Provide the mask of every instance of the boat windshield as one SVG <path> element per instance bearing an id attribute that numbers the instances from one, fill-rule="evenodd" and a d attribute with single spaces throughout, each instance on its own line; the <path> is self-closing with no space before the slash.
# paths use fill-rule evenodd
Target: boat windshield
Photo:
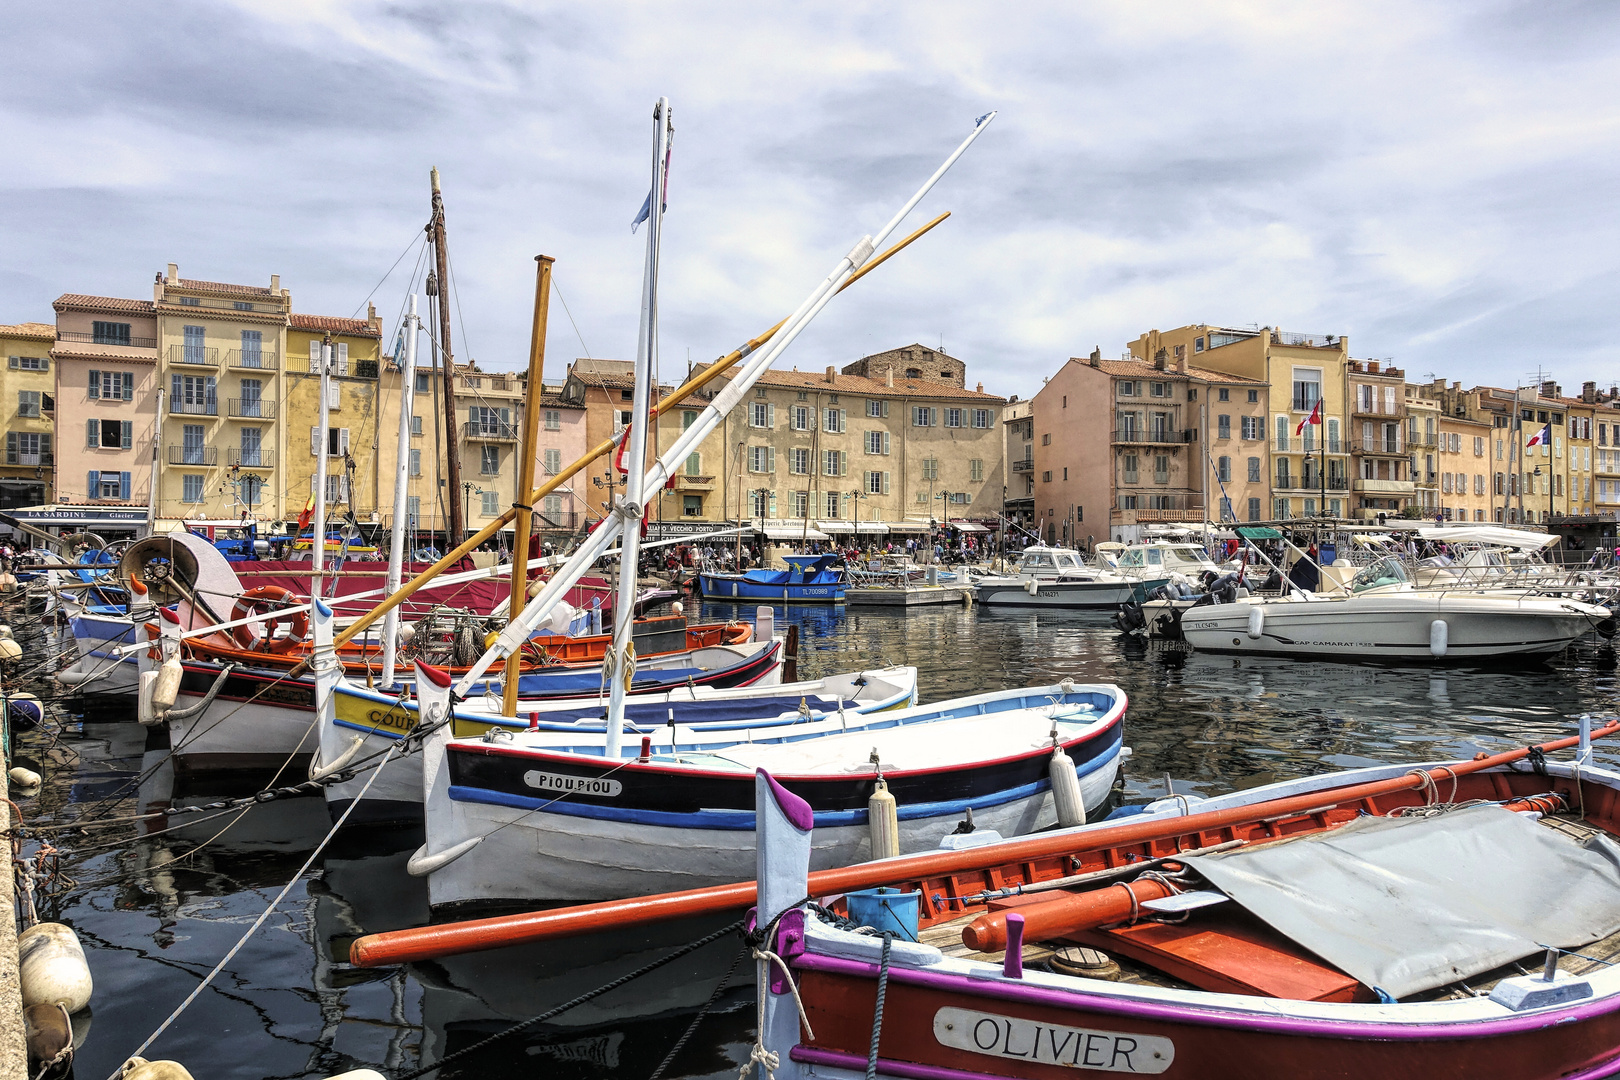
<path id="1" fill-rule="evenodd" d="M 1060 569 L 1078 569 L 1083 566 L 1073 553 L 1060 553 L 1055 556 L 1057 564 Z"/>
<path id="2" fill-rule="evenodd" d="M 1391 558 L 1383 558 L 1361 569 L 1352 580 L 1352 592 L 1358 592 L 1373 588 L 1405 583 L 1409 580 L 1401 561 Z"/>
<path id="3" fill-rule="evenodd" d="M 1026 569 L 1045 568 L 1052 568 L 1054 564 L 1051 555 L 1043 552 L 1037 553 L 1026 553 L 1023 559 L 1022 567 Z"/>

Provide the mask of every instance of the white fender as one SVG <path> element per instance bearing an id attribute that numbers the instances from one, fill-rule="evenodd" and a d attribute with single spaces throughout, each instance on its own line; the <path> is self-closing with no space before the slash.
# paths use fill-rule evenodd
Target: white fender
<path id="1" fill-rule="evenodd" d="M 166 659 L 158 669 L 157 676 L 152 689 L 150 701 L 154 716 L 162 715 L 173 709 L 177 699 L 184 667 L 176 651 Z"/>
<path id="2" fill-rule="evenodd" d="M 1054 746 L 1049 768 L 1055 810 L 1059 825 L 1063 827 L 1072 827 L 1087 824 L 1083 797 L 1075 765 L 1061 746 Z"/>
<path id="3" fill-rule="evenodd" d="M 1263 608 L 1258 606 L 1251 606 L 1248 618 L 1247 636 L 1252 639 L 1259 639 L 1263 634 L 1265 617 Z"/>
<path id="4" fill-rule="evenodd" d="M 1429 630 L 1429 642 L 1431 654 L 1436 658 L 1441 658 L 1445 656 L 1448 648 L 1448 625 L 1444 619 L 1437 619 L 1432 621 Z"/>
<path id="5" fill-rule="evenodd" d="M 188 1070 L 177 1062 L 167 1060 L 151 1061 L 138 1057 L 132 1057 L 125 1062 L 119 1075 L 120 1080 L 195 1080 Z"/>
<path id="6" fill-rule="evenodd" d="M 1032 578 L 1025 583 L 1024 588 L 1027 593 L 1032 596 L 1038 595 L 1039 585 L 1039 581 Z"/>
<path id="7" fill-rule="evenodd" d="M 460 842 L 436 854 L 428 854 L 425 843 L 414 852 L 408 861 L 406 870 L 411 876 L 424 877 L 456 860 L 481 843 L 484 837 L 476 836 Z"/>
<path id="8" fill-rule="evenodd" d="M 18 766 L 9 771 L 8 776 L 11 782 L 19 788 L 24 789 L 31 789 L 38 788 L 41 783 L 40 774 L 24 767 Z"/>
<path id="9" fill-rule="evenodd" d="M 885 781 L 879 778 L 868 802 L 869 830 L 871 849 L 870 859 L 894 858 L 900 854 L 899 843 L 897 805 L 896 799 L 888 789 Z"/>
<path id="10" fill-rule="evenodd" d="M 39 923 L 18 936 L 22 1006 L 60 1003 L 71 1013 L 82 1009 L 91 1001 L 93 982 L 81 944 L 72 929 L 60 923 Z"/>
<path id="11" fill-rule="evenodd" d="M 152 692 L 158 677 L 158 670 L 146 670 L 140 672 L 138 676 L 137 717 L 139 723 L 146 726 L 153 726 L 157 724 L 152 703 Z"/>

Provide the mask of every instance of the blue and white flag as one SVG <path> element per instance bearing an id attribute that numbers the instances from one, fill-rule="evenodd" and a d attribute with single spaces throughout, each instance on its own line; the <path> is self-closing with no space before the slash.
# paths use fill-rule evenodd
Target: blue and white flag
<path id="1" fill-rule="evenodd" d="M 652 191 L 650 190 L 632 224 L 632 233 L 635 233 L 640 224 L 648 220 L 651 210 Z M 672 140 L 666 149 L 666 156 L 664 164 L 663 184 L 665 197 L 661 209 L 661 213 L 667 211 L 667 198 L 670 160 L 672 152 Z"/>

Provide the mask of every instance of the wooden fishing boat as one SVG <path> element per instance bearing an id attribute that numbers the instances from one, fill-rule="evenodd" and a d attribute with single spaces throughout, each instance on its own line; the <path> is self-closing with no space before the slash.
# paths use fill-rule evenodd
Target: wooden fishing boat
<path id="1" fill-rule="evenodd" d="M 624 732 L 634 740 L 649 734 L 666 753 L 675 745 L 689 746 L 703 739 L 731 742 L 804 735 L 817 730 L 864 726 L 879 714 L 916 704 L 917 670 L 913 667 L 888 667 L 790 683 L 763 682 L 737 687 L 688 686 L 632 696 L 625 705 Z M 346 680 L 336 687 L 332 721 L 320 724 L 319 768 L 371 762 L 325 788 L 325 797 L 334 817 L 345 813 L 355 797 L 363 799 L 348 820 L 421 823 L 424 797 L 422 757 L 418 752 L 383 756 L 390 745 L 417 731 L 421 714 L 414 701 L 379 693 Z M 586 700 L 520 700 L 512 718 L 482 696 L 456 702 L 450 708 L 449 734 L 456 738 L 479 736 L 495 727 L 525 736 L 525 732 L 566 735 L 569 741 L 606 737 L 606 710 L 600 696 Z"/>
<path id="2" fill-rule="evenodd" d="M 428 736 L 424 759 L 430 899 L 435 906 L 553 899 L 601 899 L 735 880 L 755 861 L 752 773 L 767 763 L 814 806 L 819 828 L 815 857 L 818 867 L 846 866 L 875 857 L 869 805 L 882 788 L 895 803 L 896 850 L 907 853 L 933 848 L 967 818 L 1004 835 L 1024 834 L 1056 823 L 1052 777 L 1067 769 L 1070 797 L 1093 814 L 1107 802 L 1121 758 L 1126 695 L 1112 684 L 1081 685 L 1065 684 L 998 692 L 878 714 L 846 732 L 835 718 L 773 734 L 684 731 L 626 742 L 618 755 L 607 753 L 602 737 L 492 732 L 479 739 L 453 739 L 444 731 Z M 423 677 L 416 686 L 420 705 L 429 715 L 446 707 L 450 688 Z"/>
<path id="3" fill-rule="evenodd" d="M 781 1055 L 777 1076 L 959 1078 L 1038 1080 L 1089 1070 L 1185 1077 L 1598 1077 L 1620 1074 L 1620 774 L 1593 765 L 1582 741 L 1572 740 L 1422 769 L 1397 764 L 1272 785 L 1206 801 L 1165 799 L 1138 817 L 963 852 L 879 863 L 864 874 L 810 874 L 813 811 L 798 795 L 760 774 L 760 921 L 773 924 L 768 946 L 790 965 L 807 1018 L 802 1027 L 779 971 L 766 998 L 761 1051 Z M 902 918 L 890 941 L 830 921 L 798 900 L 881 883 L 918 905 L 915 927 Z M 1550 762 L 1547 752 L 1581 746 L 1575 762 Z"/>
<path id="4" fill-rule="evenodd" d="M 752 569 L 737 574 L 704 569 L 696 580 L 703 595 L 709 599 L 762 600 L 784 603 L 837 603 L 845 600 L 845 581 L 840 557 L 834 554 L 782 556 L 788 567 L 784 570 Z"/>

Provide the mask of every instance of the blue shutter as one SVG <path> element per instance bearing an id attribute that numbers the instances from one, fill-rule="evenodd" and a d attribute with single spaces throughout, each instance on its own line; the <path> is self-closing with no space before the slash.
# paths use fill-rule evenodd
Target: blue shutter
<path id="1" fill-rule="evenodd" d="M 101 372 L 98 370 L 90 370 L 88 373 L 88 397 L 91 399 L 99 399 L 101 395 L 100 391 L 101 383 Z"/>
<path id="2" fill-rule="evenodd" d="M 182 395 L 182 377 L 175 373 L 171 378 L 170 410 L 171 414 L 175 413 L 179 411 L 178 407 L 181 401 Z"/>
<path id="3" fill-rule="evenodd" d="M 205 394 L 207 411 L 208 415 L 217 415 L 217 400 L 216 393 L 217 389 L 215 377 L 207 377 L 205 385 Z"/>
<path id="4" fill-rule="evenodd" d="M 88 480 L 89 498 L 94 499 L 100 498 L 99 491 L 100 473 L 96 470 L 90 470 L 88 473 Z"/>
<path id="5" fill-rule="evenodd" d="M 87 448 L 99 448 L 99 420 L 95 419 L 90 419 L 87 423 Z"/>
<path id="6" fill-rule="evenodd" d="M 131 473 L 127 471 L 119 472 L 120 498 L 127 501 L 130 497 L 131 491 Z"/>
<path id="7" fill-rule="evenodd" d="M 133 390 L 134 378 L 133 373 L 124 373 L 122 381 L 122 399 L 128 401 L 133 400 Z"/>
<path id="8" fill-rule="evenodd" d="M 132 449 L 133 422 L 129 421 L 122 422 L 121 443 L 123 449 Z"/>

